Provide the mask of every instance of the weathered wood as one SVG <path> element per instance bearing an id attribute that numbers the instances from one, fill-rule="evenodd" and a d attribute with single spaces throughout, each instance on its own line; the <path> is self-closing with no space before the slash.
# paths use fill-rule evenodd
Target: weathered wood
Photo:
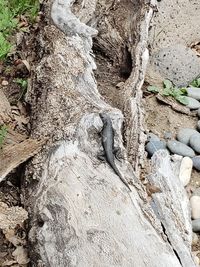
<path id="1" fill-rule="evenodd" d="M 34 156 L 36 154 L 41 150 L 42 146 L 45 142 L 43 141 L 34 140 L 29 138 L 29 139 L 22 141 L 22 142 L 11 145 L 7 145 L 1 150 L 0 157 L 0 182 L 13 170 L 17 167 L 22 163 L 26 161 L 30 158 Z"/>
<path id="2" fill-rule="evenodd" d="M 27 177 L 37 179 L 38 183 L 24 188 L 24 205 L 30 210 L 30 227 L 29 240 L 32 245 L 31 255 L 32 266 L 50 266 L 54 267 L 73 266 L 167 266 L 172 267 L 185 266 L 184 262 L 189 262 L 194 266 L 189 251 L 189 239 L 183 241 L 183 245 L 189 259 L 182 258 L 180 262 L 162 227 L 160 219 L 156 217 L 147 201 L 147 196 L 138 176 L 144 153 L 144 147 L 143 120 L 141 104 L 141 87 L 143 82 L 148 53 L 146 46 L 149 22 L 152 15 L 152 9 L 150 5 L 144 2 L 134 2 L 140 12 L 131 21 L 131 25 L 135 23 L 136 35 L 135 43 L 131 52 L 135 60 L 135 65 L 122 93 L 122 101 L 128 105 L 124 107 L 125 112 L 126 126 L 135 127 L 130 129 L 126 128 L 127 152 L 123 145 L 122 132 L 123 115 L 121 111 L 113 108 L 104 101 L 98 91 L 93 71 L 97 67 L 91 53 L 92 45 L 92 36 L 98 32 L 92 28 L 87 26 L 74 15 L 71 9 L 78 15 L 82 14 L 83 6 L 87 6 L 91 24 L 97 20 L 95 16 L 97 0 L 89 7 L 90 0 L 85 0 L 81 4 L 73 1 L 55 0 L 52 7 L 52 18 L 56 26 L 48 25 L 39 33 L 38 38 L 43 54 L 36 67 L 33 86 L 27 98 L 32 107 L 32 137 L 49 137 L 49 141 L 43 151 L 34 157 L 26 173 Z M 116 161 L 117 166 L 123 175 L 132 182 L 132 191 L 130 194 L 119 178 L 107 164 L 100 162 L 97 158 L 97 153 L 102 149 L 99 134 L 103 125 L 98 114 L 103 111 L 110 115 L 116 132 L 115 144 L 121 148 L 124 153 L 124 158 L 121 163 Z M 117 2 L 120 11 L 120 4 L 125 5 L 127 1 Z M 116 1 L 109 1 L 111 5 L 115 6 Z M 47 2 L 47 11 L 51 3 Z M 100 5 L 107 4 L 102 0 Z M 131 9 L 129 15 L 135 12 Z M 137 172 L 135 176 L 133 165 Z M 132 31 L 130 26 L 127 31 Z"/>
<path id="3" fill-rule="evenodd" d="M 148 177 L 149 183 L 159 187 L 161 191 L 160 193 L 152 195 L 152 206 L 163 226 L 165 233 L 168 238 L 171 245 L 178 256 L 182 265 L 186 267 L 189 266 L 193 266 L 193 261 L 191 255 L 192 227 L 191 229 L 191 215 L 189 201 L 187 194 L 179 178 L 179 170 L 180 166 L 179 162 L 171 162 L 169 154 L 167 150 L 159 150 L 152 158 L 152 169 L 151 173 Z"/>

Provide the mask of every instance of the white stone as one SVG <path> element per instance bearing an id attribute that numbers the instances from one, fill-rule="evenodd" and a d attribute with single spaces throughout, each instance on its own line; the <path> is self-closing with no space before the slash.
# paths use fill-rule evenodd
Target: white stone
<path id="1" fill-rule="evenodd" d="M 190 199 L 191 209 L 191 213 L 193 214 L 191 214 L 193 219 L 199 219 L 200 217 L 200 197 L 198 196 L 193 195 Z"/>
<path id="2" fill-rule="evenodd" d="M 184 186 L 185 186 L 190 182 L 192 169 L 193 165 L 192 159 L 188 157 L 184 157 L 181 162 L 181 164 L 179 174 L 179 178 L 181 181 L 183 185 Z"/>
<path id="3" fill-rule="evenodd" d="M 8 81 L 4 80 L 3 80 L 1 84 L 4 86 L 7 86 L 8 85 Z"/>
<path id="4" fill-rule="evenodd" d="M 193 232 L 192 237 L 192 245 L 196 245 L 198 242 L 198 235 L 197 234 Z"/>

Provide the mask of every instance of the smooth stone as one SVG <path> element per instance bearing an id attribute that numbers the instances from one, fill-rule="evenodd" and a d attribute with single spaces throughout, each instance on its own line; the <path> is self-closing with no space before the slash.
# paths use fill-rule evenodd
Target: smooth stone
<path id="1" fill-rule="evenodd" d="M 194 151 L 188 146 L 178 141 L 172 140 L 173 141 L 168 141 L 167 144 L 168 149 L 173 153 L 176 154 L 183 156 L 192 157 L 196 156 L 195 155 Z"/>
<path id="2" fill-rule="evenodd" d="M 193 195 L 190 199 L 191 210 L 191 214 L 193 219 L 200 219 L 200 196 Z"/>
<path id="3" fill-rule="evenodd" d="M 197 112 L 197 114 L 200 118 L 200 107 Z"/>
<path id="4" fill-rule="evenodd" d="M 198 153 L 200 153 L 200 133 L 196 133 L 194 134 L 190 137 L 189 144 L 192 148 L 193 149 Z"/>
<path id="5" fill-rule="evenodd" d="M 190 138 L 193 134 L 198 133 L 195 129 L 187 128 L 184 128 L 180 129 L 177 135 L 177 140 L 187 145 L 189 144 L 189 142 Z"/>
<path id="6" fill-rule="evenodd" d="M 193 165 L 193 163 L 192 159 L 188 157 L 184 157 L 181 162 L 181 164 L 179 174 L 179 178 L 181 181 L 184 187 L 190 182 L 192 169 Z"/>
<path id="7" fill-rule="evenodd" d="M 148 133 L 147 137 L 147 141 L 160 141 L 160 138 L 156 135 L 155 134 L 150 132 L 151 133 Z"/>
<path id="8" fill-rule="evenodd" d="M 197 233 L 200 232 L 200 219 L 196 219 L 192 221 L 192 228 L 193 232 Z"/>
<path id="9" fill-rule="evenodd" d="M 192 158 L 194 168 L 199 171 L 200 171 L 200 156 L 196 156 Z"/>
<path id="10" fill-rule="evenodd" d="M 199 132 L 200 130 L 200 119 L 197 123 L 197 128 Z"/>
<path id="11" fill-rule="evenodd" d="M 193 98 L 185 96 L 185 97 L 188 101 L 188 104 L 186 105 L 189 109 L 194 110 L 195 109 L 199 109 L 200 107 L 200 102 L 197 100 Z"/>
<path id="12" fill-rule="evenodd" d="M 200 100 L 200 88 L 194 87 L 190 87 L 186 88 L 186 89 L 188 96 L 193 98 L 197 100 Z"/>
<path id="13" fill-rule="evenodd" d="M 166 142 L 162 141 L 151 141 L 147 143 L 146 146 L 146 150 L 148 153 L 150 157 L 157 151 L 161 149 L 166 149 Z"/>
<path id="14" fill-rule="evenodd" d="M 192 237 L 192 245 L 196 245 L 198 242 L 198 235 L 197 234 L 193 232 Z M 197 220 L 198 220 L 198 219 L 197 218 Z"/>

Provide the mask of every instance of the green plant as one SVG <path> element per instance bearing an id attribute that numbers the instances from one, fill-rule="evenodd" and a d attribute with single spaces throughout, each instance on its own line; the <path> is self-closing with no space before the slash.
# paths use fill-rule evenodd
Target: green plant
<path id="1" fill-rule="evenodd" d="M 0 149 L 1 149 L 5 140 L 5 138 L 7 134 L 7 127 L 4 125 L 0 127 Z"/>
<path id="2" fill-rule="evenodd" d="M 198 78 L 194 80 L 191 84 L 192 86 L 197 87 L 199 88 L 200 86 L 200 78 Z"/>
<path id="3" fill-rule="evenodd" d="M 18 101 L 22 99 L 22 98 L 25 94 L 27 90 L 28 83 L 27 79 L 18 78 L 13 81 L 18 84 L 18 86 L 19 84 L 22 90 L 20 97 L 19 96 Z"/>
<path id="4" fill-rule="evenodd" d="M 184 105 L 187 105 L 188 103 L 188 99 L 184 96 L 187 95 L 187 92 L 185 88 L 178 88 L 174 86 L 172 82 L 168 80 L 164 80 L 163 83 L 163 88 L 161 89 L 155 86 L 150 86 L 146 89 L 149 91 L 155 93 L 160 93 L 164 96 L 170 96 L 177 100 L 179 102 Z"/>
<path id="5" fill-rule="evenodd" d="M 5 58 L 11 50 L 12 46 L 4 37 L 2 33 L 0 31 L 0 60 L 5 59 Z"/>
<path id="6" fill-rule="evenodd" d="M 22 14 L 28 17 L 32 20 L 36 17 L 39 10 L 39 0 L 9 0 L 9 7 L 12 9 L 15 16 L 19 15 L 23 15 Z"/>
<path id="7" fill-rule="evenodd" d="M 9 41 L 11 35 L 17 28 L 20 21 L 20 15 L 24 15 L 27 19 L 33 22 L 36 17 L 39 10 L 39 0 L 0 0 L 0 59 L 5 59 L 5 58 L 11 50 L 12 46 L 10 42 Z"/>
<path id="8" fill-rule="evenodd" d="M 10 9 L 6 6 L 2 7 L 2 2 L 0 2 L 0 31 L 6 38 L 6 36 L 11 34 L 14 28 L 15 29 L 16 27 L 18 22 L 17 19 L 14 18 L 14 15 Z"/>
<path id="9" fill-rule="evenodd" d="M 154 93 L 159 93 L 159 88 L 155 86 L 148 86 L 148 91 Z"/>

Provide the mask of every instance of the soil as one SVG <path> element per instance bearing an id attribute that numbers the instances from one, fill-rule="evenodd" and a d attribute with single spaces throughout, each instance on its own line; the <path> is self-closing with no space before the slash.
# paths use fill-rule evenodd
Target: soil
<path id="1" fill-rule="evenodd" d="M 18 39 L 18 44 L 15 49 L 4 61 L 0 61 L 0 89 L 5 98 L 4 100 L 0 99 L 2 106 L 8 106 L 10 113 L 5 116 L 9 120 L 4 121 L 4 117 L 0 116 L 0 126 L 6 125 L 7 131 L 5 139 L 2 146 L 3 150 L 7 146 L 17 144 L 27 139 L 30 132 L 30 120 L 29 116 L 30 110 L 28 104 L 25 102 L 26 86 L 22 87 L 21 81 L 29 81 L 31 74 L 30 70 L 31 54 L 27 51 L 31 51 L 30 45 L 33 45 L 32 41 L 35 37 L 35 32 L 38 27 L 38 22 L 33 25 L 27 25 L 26 32 L 20 32 L 21 36 L 20 43 Z M 19 243 L 15 245 L 9 238 L 6 238 L 6 230 L 0 230 L 0 266 L 24 267 L 28 266 L 27 243 L 27 235 L 28 231 L 25 224 L 20 225 L 16 223 L 14 230 L 13 240 L 17 239 Z M 23 206 L 21 202 L 21 181 L 24 165 L 23 163 L 15 169 L 7 176 L 5 180 L 0 183 L 0 203 L 8 206 L 5 215 L 11 218 L 13 214 L 8 214 L 14 212 L 9 208 L 14 207 L 19 208 L 18 214 Z M 11 37 L 17 44 L 17 33 Z M 11 223 L 15 223 L 14 218 Z M 5 105 L 2 101 L 6 100 Z M 18 252 L 16 248 L 20 248 Z"/>

